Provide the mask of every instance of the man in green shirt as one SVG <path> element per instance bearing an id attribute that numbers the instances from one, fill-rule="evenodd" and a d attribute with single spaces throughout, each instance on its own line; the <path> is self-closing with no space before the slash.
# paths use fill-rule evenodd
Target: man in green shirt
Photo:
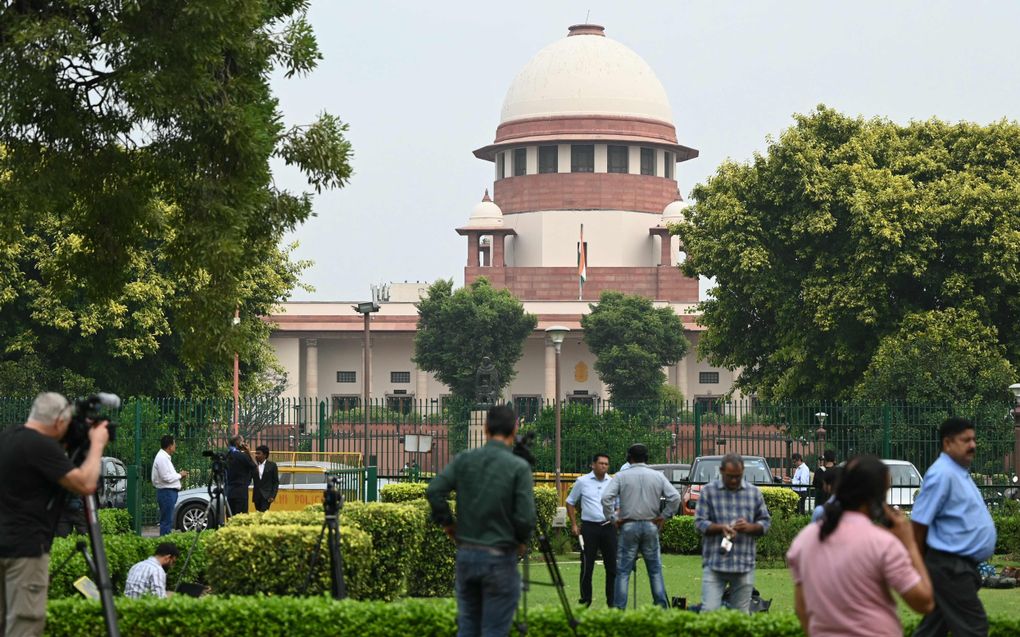
<path id="1" fill-rule="evenodd" d="M 489 409 L 486 425 L 487 443 L 483 447 L 462 452 L 428 485 L 427 494 L 433 518 L 457 544 L 456 563 L 456 592 L 458 604 L 458 637 L 507 636 L 520 594 L 521 584 L 516 558 L 524 551 L 536 523 L 533 484 L 530 466 L 511 452 L 518 426 L 513 410 L 505 405 Z M 447 500 L 452 490 L 456 492 L 456 521 L 452 514 Z"/>

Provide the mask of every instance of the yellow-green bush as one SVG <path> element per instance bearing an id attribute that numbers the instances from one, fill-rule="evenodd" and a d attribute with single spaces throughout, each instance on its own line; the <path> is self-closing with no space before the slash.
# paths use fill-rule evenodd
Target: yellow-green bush
<path id="1" fill-rule="evenodd" d="M 425 558 L 422 554 L 424 526 L 419 507 L 406 504 L 353 502 L 347 504 L 341 512 L 341 524 L 343 528 L 359 527 L 371 536 L 374 555 L 368 592 L 370 599 L 392 600 L 405 594 L 407 590 L 407 581 L 411 572 L 411 565 Z"/>
<path id="2" fill-rule="evenodd" d="M 774 517 L 781 516 L 788 517 L 797 515 L 797 507 L 799 500 L 799 496 L 791 488 L 785 487 L 760 487 L 765 503 L 770 513 Z"/>
<path id="3" fill-rule="evenodd" d="M 319 529 L 306 525 L 274 525 L 268 526 L 236 525 L 222 528 L 210 534 L 207 543 L 207 582 L 216 594 L 233 595 L 295 595 L 302 592 L 309 570 L 310 559 L 320 535 Z M 349 596 L 354 599 L 369 599 L 376 587 L 372 581 L 375 562 L 371 535 L 357 528 L 349 527 L 341 529 L 340 544 L 344 566 L 343 570 Z M 307 594 L 314 595 L 330 589 L 330 569 L 328 548 L 324 537 L 315 576 L 310 583 Z"/>
<path id="4" fill-rule="evenodd" d="M 245 515 L 232 516 L 227 523 L 228 527 L 263 525 L 298 525 L 321 526 L 324 521 L 324 515 L 322 505 L 311 505 L 300 511 L 278 511 L 256 512 Z"/>
<path id="5" fill-rule="evenodd" d="M 663 552 L 685 554 L 699 554 L 701 550 L 701 536 L 695 527 L 693 516 L 677 515 L 665 521 L 660 538 L 661 547 Z"/>
<path id="6" fill-rule="evenodd" d="M 395 503 L 407 502 L 417 500 L 424 499 L 427 487 L 427 483 L 421 482 L 405 482 L 403 483 L 392 483 L 384 485 L 380 491 L 380 499 L 382 502 Z"/>
<path id="7" fill-rule="evenodd" d="M 415 510 L 422 528 L 421 557 L 411 564 L 408 582 L 407 595 L 413 597 L 444 597 L 451 594 L 454 587 L 456 547 L 454 543 L 445 533 L 442 527 L 432 522 L 430 508 L 426 500 L 420 499 L 405 503 Z M 450 502 L 451 509 L 455 509 L 455 502 Z"/>

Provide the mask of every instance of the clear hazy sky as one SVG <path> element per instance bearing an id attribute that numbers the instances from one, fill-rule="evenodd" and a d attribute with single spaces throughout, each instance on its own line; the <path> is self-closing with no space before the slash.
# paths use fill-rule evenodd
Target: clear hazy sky
<path id="1" fill-rule="evenodd" d="M 316 216 L 286 238 L 301 243 L 294 256 L 316 262 L 303 276 L 316 292 L 295 291 L 293 300 L 356 300 L 368 298 L 370 283 L 451 278 L 460 285 L 466 256 L 466 240 L 455 233 L 492 181 L 492 164 L 475 158 L 471 151 L 492 142 L 506 90 L 517 73 L 539 49 L 566 35 L 568 25 L 587 21 L 606 26 L 606 35 L 627 45 L 647 61 L 665 87 L 672 106 L 679 142 L 701 150 L 698 158 L 678 165 L 677 178 L 685 196 L 726 158 L 746 160 L 792 122 L 790 114 L 808 112 L 820 102 L 853 115 L 882 116 L 900 122 L 931 117 L 986 123 L 1004 118 L 1020 120 L 1020 3 L 1008 1 L 718 1 L 613 1 L 420 2 L 313 0 L 310 17 L 324 57 L 317 70 L 307 77 L 273 81 L 288 125 L 308 122 L 325 109 L 349 124 L 355 174 L 348 187 L 316 197 Z M 276 184 L 295 190 L 306 189 L 300 175 L 274 164 Z"/>

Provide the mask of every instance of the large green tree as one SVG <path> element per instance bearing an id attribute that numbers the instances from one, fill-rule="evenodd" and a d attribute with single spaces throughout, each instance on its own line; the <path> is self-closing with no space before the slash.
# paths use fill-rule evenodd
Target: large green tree
<path id="1" fill-rule="evenodd" d="M 747 163 L 725 162 L 707 182 L 696 187 L 689 218 L 676 228 L 687 253 L 684 273 L 714 277 L 717 285 L 703 304 L 702 323 L 708 327 L 698 347 L 713 365 L 742 369 L 738 384 L 764 398 L 850 398 L 886 337 L 899 333 L 907 316 L 956 308 L 993 333 L 1014 369 L 1020 359 L 1020 341 L 1010 338 L 1020 327 L 1020 125 L 1004 121 L 985 126 L 932 120 L 901 125 L 882 119 L 852 118 L 823 107 L 803 116 L 763 153 Z M 940 366 L 955 364 L 948 352 L 937 359 Z"/>
<path id="2" fill-rule="evenodd" d="M 287 128 L 269 83 L 273 73 L 302 74 L 312 70 L 320 56 L 305 14 L 306 0 L 241 0 L 54 2 L 18 0 L 0 8 L 0 344 L 0 391 L 28 389 L 44 384 L 73 391 L 96 384 L 124 393 L 219 392 L 229 385 L 232 353 L 241 352 L 246 379 L 258 379 L 272 361 L 266 345 L 267 327 L 259 320 L 295 286 L 300 269 L 278 245 L 283 235 L 311 215 L 311 194 L 286 192 L 274 186 L 268 163 L 274 156 L 304 172 L 313 191 L 342 186 L 351 175 L 345 125 L 327 113 L 310 125 Z M 236 307 L 245 319 L 237 329 L 230 324 Z"/>
<path id="3" fill-rule="evenodd" d="M 467 286 L 454 291 L 452 280 L 439 280 L 430 287 L 427 296 L 418 303 L 419 321 L 415 341 L 414 361 L 421 369 L 433 372 L 440 381 L 448 386 L 455 397 L 469 402 L 476 397 L 476 374 L 483 357 L 488 356 L 498 373 L 500 389 L 508 385 L 516 374 L 515 366 L 522 356 L 524 342 L 537 326 L 537 316 L 526 313 L 521 302 L 508 291 L 494 289 L 483 276 Z"/>
<path id="4" fill-rule="evenodd" d="M 670 307 L 656 308 L 650 300 L 640 296 L 611 291 L 601 293 L 599 303 L 590 305 L 591 311 L 581 319 L 585 342 L 596 357 L 595 369 L 609 387 L 614 401 L 626 401 L 658 398 L 666 379 L 661 367 L 674 364 L 683 358 L 690 345 L 684 336 L 682 322 Z"/>

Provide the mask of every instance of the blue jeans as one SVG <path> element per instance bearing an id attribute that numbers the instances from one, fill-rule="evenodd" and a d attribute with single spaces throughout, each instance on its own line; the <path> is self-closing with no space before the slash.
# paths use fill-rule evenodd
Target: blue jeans
<path id="1" fill-rule="evenodd" d="M 162 488 L 156 490 L 156 497 L 159 510 L 159 536 L 168 535 L 172 531 L 173 525 L 173 513 L 178 497 L 178 491 L 175 489 Z"/>
<path id="2" fill-rule="evenodd" d="M 731 591 L 727 602 L 729 607 L 744 613 L 750 613 L 750 604 L 754 582 L 754 570 L 744 573 L 723 572 L 704 567 L 702 578 L 702 612 L 717 610 L 721 607 L 723 594 L 727 584 L 729 584 Z"/>
<path id="3" fill-rule="evenodd" d="M 521 579 L 517 567 L 517 556 L 514 550 L 498 555 L 482 549 L 460 547 L 456 551 L 456 584 L 458 637 L 507 637 L 521 591 Z"/>
<path id="4" fill-rule="evenodd" d="M 624 524 L 621 528 L 618 540 L 617 569 L 615 584 L 614 604 L 616 608 L 623 610 L 627 606 L 629 578 L 635 566 L 638 550 L 642 554 L 648 573 L 653 601 L 657 605 L 668 609 L 668 604 L 662 572 L 658 529 L 652 521 L 632 521 Z"/>

